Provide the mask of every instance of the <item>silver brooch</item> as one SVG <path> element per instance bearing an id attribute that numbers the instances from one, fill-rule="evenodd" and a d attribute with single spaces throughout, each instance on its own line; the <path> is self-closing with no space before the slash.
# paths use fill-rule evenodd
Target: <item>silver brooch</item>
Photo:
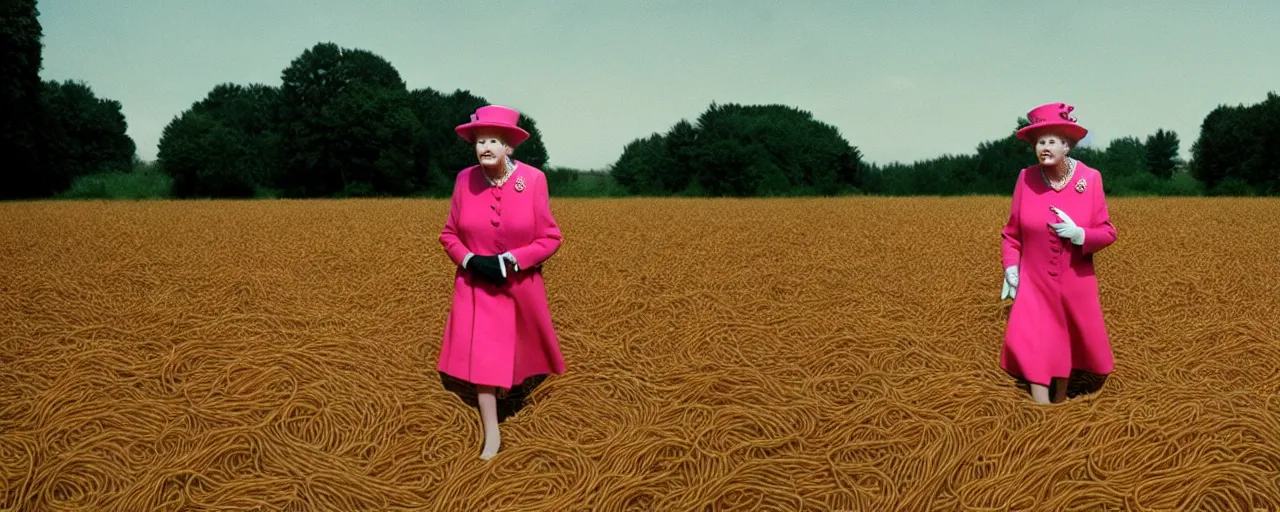
<path id="1" fill-rule="evenodd" d="M 522 176 L 518 177 L 514 185 L 515 190 L 518 192 L 523 191 L 525 187 L 525 183 Z"/>
<path id="2" fill-rule="evenodd" d="M 1082 178 L 1076 182 L 1075 186 L 1075 190 L 1079 193 L 1083 193 L 1086 188 L 1086 182 L 1084 178 Z"/>

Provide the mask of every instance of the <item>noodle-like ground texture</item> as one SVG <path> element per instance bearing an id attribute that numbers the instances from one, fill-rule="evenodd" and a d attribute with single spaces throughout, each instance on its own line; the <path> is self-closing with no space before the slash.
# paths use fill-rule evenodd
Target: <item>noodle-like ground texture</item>
<path id="1" fill-rule="evenodd" d="M 482 463 L 479 413 L 444 388 L 435 368 L 455 270 L 437 242 L 448 202 L 435 200 L 17 202 L 0 205 L 0 510 L 118 510 L 1280 510 L 1280 201 L 1272 199 L 1110 199 L 1119 241 L 1096 256 L 1101 298 L 1118 366 L 1099 391 L 1095 376 L 1079 376 L 1066 403 L 1041 407 L 997 365 L 1009 303 L 1000 303 L 999 231 L 1007 218 L 1008 198 L 859 198 L 828 199 L 552 199 L 566 242 L 543 272 L 568 372 L 545 380 L 502 425 L 503 450 Z"/>

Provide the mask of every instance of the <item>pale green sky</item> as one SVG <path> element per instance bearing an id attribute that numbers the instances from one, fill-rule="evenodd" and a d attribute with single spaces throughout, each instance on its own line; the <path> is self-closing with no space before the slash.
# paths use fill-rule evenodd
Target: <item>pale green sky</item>
<path id="1" fill-rule="evenodd" d="M 910 161 L 973 151 L 979 142 L 1006 136 L 1018 117 L 1037 104 L 1062 101 L 1076 105 L 1075 114 L 1097 144 L 1125 135 L 1147 136 L 1160 127 L 1177 131 L 1185 158 L 1205 116 L 1218 104 L 1254 104 L 1280 88 L 1280 3 L 1274 0 L 1188 1 L 794 1 L 571 1 L 247 0 L 43 0 L 38 4 L 44 36 L 42 79 L 84 79 L 98 95 L 120 101 L 141 158 L 152 160 L 164 126 L 221 82 L 279 84 L 283 68 L 318 41 L 369 50 L 393 63 L 410 89 L 427 87 L 446 92 L 460 88 L 529 113 L 539 123 L 554 166 L 601 168 L 616 161 L 627 141 L 668 129 L 682 118 L 693 120 L 712 103 L 785 104 L 804 109 L 834 126 L 872 162 Z"/>

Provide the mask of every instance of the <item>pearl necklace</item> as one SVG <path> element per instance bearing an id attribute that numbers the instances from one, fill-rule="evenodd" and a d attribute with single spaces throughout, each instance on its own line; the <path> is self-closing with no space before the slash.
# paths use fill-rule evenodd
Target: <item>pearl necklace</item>
<path id="1" fill-rule="evenodd" d="M 496 180 L 489 178 L 487 174 L 485 176 L 486 179 L 491 186 L 500 187 L 509 179 L 515 169 L 515 165 L 510 160 L 504 158 L 505 164 L 505 174 Z"/>
<path id="2" fill-rule="evenodd" d="M 1041 175 L 1046 184 L 1055 190 L 1062 190 L 1071 179 L 1073 177 L 1076 166 L 1076 160 L 1067 157 L 1068 169 L 1067 173 L 1062 178 L 1052 181 L 1048 179 L 1046 173 L 1045 175 L 1043 164 L 1041 167 Z"/>

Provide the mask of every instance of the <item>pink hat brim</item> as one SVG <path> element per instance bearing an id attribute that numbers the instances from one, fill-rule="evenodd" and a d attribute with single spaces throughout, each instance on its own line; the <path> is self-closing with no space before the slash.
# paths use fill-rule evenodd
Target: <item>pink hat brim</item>
<path id="1" fill-rule="evenodd" d="M 1088 130 L 1078 124 L 1067 121 L 1050 121 L 1037 124 L 1033 124 L 1020 129 L 1016 132 L 1016 136 L 1020 139 L 1033 144 L 1035 143 L 1034 137 L 1036 133 L 1046 130 L 1053 130 L 1062 132 L 1065 136 L 1070 138 L 1077 143 L 1087 135 Z"/>
<path id="2" fill-rule="evenodd" d="M 504 132 L 506 136 L 506 142 L 512 146 L 516 146 L 529 138 L 529 133 L 519 127 L 506 124 L 481 121 L 476 121 L 460 125 L 455 128 L 455 132 L 462 138 L 468 142 L 473 142 L 474 133 L 475 129 L 483 127 L 495 128 Z"/>

